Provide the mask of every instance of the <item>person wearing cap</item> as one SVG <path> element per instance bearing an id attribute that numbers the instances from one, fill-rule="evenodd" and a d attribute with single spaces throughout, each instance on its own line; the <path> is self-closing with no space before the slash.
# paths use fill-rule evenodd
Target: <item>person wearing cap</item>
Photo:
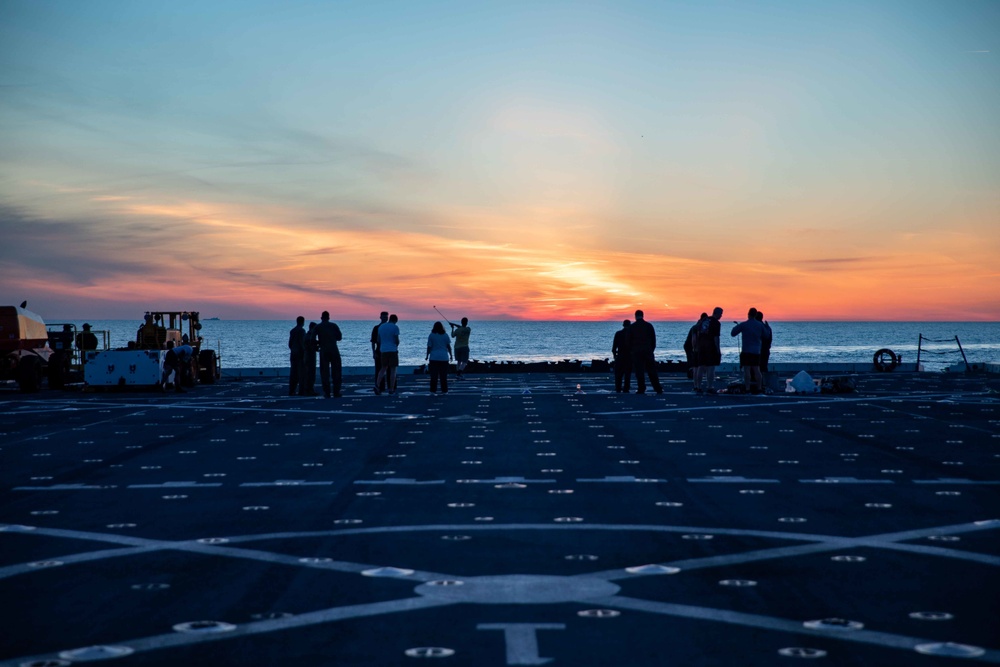
<path id="1" fill-rule="evenodd" d="M 82 352 L 89 351 L 95 351 L 98 347 L 98 341 L 96 336 L 91 330 L 91 326 L 88 322 L 82 325 L 83 332 L 77 334 L 75 342 L 77 349 Z"/>

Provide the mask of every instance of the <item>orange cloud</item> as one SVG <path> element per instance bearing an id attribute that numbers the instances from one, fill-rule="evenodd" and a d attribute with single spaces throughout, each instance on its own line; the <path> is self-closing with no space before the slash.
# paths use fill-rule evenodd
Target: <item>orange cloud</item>
<path id="1" fill-rule="evenodd" d="M 106 220 L 80 228 L 77 238 L 62 244 L 74 261 L 91 254 L 88 266 L 101 265 L 102 270 L 58 281 L 12 264 L 0 271 L 0 278 L 27 294 L 59 294 L 64 303 L 78 304 L 81 317 L 97 316 L 91 309 L 122 303 L 135 304 L 135 313 L 151 308 L 194 309 L 227 317 L 285 317 L 290 312 L 317 312 L 326 308 L 342 319 L 365 318 L 384 307 L 414 318 L 430 316 L 431 304 L 477 318 L 516 317 L 527 319 L 619 319 L 641 306 L 653 320 L 691 319 L 719 304 L 734 318 L 756 305 L 774 319 L 1000 319 L 1000 277 L 995 269 L 996 243 L 965 232 L 928 234 L 893 232 L 881 235 L 879 243 L 865 247 L 823 231 L 773 236 L 768 243 L 749 244 L 745 235 L 718 241 L 717 252 L 699 255 L 663 252 L 675 231 L 664 231 L 648 249 L 625 249 L 604 231 L 612 223 L 568 205 L 493 211 L 455 209 L 436 214 L 406 230 L 340 226 L 295 211 L 199 201 L 147 202 L 102 198 Z M 62 222 L 58 232 L 64 235 L 75 225 Z M 352 220 L 347 210 L 335 217 Z"/>

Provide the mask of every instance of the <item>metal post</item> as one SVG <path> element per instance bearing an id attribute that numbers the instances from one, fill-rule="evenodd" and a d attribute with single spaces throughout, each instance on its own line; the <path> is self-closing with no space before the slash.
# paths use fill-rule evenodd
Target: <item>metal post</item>
<path id="1" fill-rule="evenodd" d="M 955 337 L 956 343 L 957 343 L 965 364 L 966 368 L 966 372 L 970 372 L 970 367 L 963 349 L 961 345 L 960 341 L 957 335 Z"/>
<path id="2" fill-rule="evenodd" d="M 920 366 L 920 362 L 922 347 L 922 343 L 923 337 L 921 332 L 918 339 L 918 349 L 916 362 L 917 370 L 919 370 Z"/>

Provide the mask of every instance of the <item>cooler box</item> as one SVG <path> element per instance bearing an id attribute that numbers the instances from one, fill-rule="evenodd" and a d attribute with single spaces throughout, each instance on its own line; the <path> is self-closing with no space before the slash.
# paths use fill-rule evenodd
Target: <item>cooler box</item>
<path id="1" fill-rule="evenodd" d="M 158 384 L 161 377 L 162 365 L 166 352 L 159 350 L 110 350 L 98 352 L 88 359 L 84 367 L 84 379 L 87 384 L 93 386 L 145 386 Z"/>

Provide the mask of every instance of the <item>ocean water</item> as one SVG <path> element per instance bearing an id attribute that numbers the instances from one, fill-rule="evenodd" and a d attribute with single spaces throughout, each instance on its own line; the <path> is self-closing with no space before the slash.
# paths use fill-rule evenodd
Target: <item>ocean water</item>
<path id="1" fill-rule="evenodd" d="M 903 356 L 903 362 L 916 362 L 919 335 L 942 342 L 924 342 L 921 360 L 932 371 L 963 362 L 955 338 L 957 336 L 970 363 L 1000 362 L 1000 322 L 981 323 L 971 322 L 771 322 L 774 338 L 770 360 L 775 363 L 816 362 L 869 363 L 877 349 L 888 348 Z M 472 321 L 471 358 L 483 361 L 545 361 L 609 359 L 613 335 L 622 326 L 619 322 L 530 321 Z M 223 368 L 279 367 L 288 366 L 287 337 L 295 322 L 276 320 L 204 320 L 202 332 L 204 345 L 220 352 Z M 374 321 L 338 321 L 344 337 L 339 346 L 344 366 L 367 366 L 372 364 L 369 338 Z M 426 341 L 434 321 L 402 321 L 398 324 L 401 331 L 400 362 L 403 366 L 424 364 Z M 683 343 L 692 322 L 653 322 L 657 335 L 657 360 L 684 360 Z M 90 320 L 95 330 L 108 330 L 112 347 L 123 347 L 134 338 L 140 322 L 127 320 Z M 733 320 L 723 321 L 722 341 L 723 363 L 738 362 L 738 339 L 729 336 Z"/>

